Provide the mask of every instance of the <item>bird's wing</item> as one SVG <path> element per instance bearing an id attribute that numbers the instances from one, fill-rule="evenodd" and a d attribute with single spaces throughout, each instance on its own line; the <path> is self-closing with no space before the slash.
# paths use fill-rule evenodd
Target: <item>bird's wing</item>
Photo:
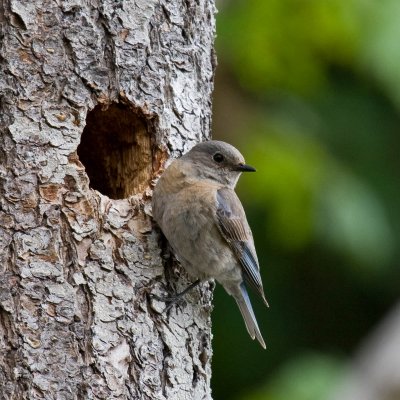
<path id="1" fill-rule="evenodd" d="M 240 201 L 236 194 L 233 190 L 226 188 L 217 189 L 217 213 L 216 211 L 218 229 L 231 248 L 238 259 L 243 269 L 244 280 L 249 283 L 261 296 L 266 304 L 268 305 L 264 295 L 257 256 L 255 251 L 253 239 L 251 231 L 247 221 L 245 213 Z"/>

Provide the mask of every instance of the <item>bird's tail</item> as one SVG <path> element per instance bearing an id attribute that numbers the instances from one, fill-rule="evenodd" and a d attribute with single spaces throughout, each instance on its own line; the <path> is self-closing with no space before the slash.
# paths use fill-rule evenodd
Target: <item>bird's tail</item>
<path id="1" fill-rule="evenodd" d="M 243 281 L 240 286 L 240 292 L 236 292 L 234 296 L 244 320 L 247 329 L 249 334 L 253 340 L 256 338 L 265 350 L 266 346 L 258 326 L 251 304 L 246 288 Z"/>

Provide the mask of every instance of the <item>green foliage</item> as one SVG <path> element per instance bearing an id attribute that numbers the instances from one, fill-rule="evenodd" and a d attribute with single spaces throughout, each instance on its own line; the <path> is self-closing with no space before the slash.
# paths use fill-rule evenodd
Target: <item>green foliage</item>
<path id="1" fill-rule="evenodd" d="M 295 133 L 279 134 L 283 131 L 277 127 L 267 130 L 268 140 L 263 139 L 262 133 L 265 129 L 255 130 L 253 140 L 244 146 L 247 154 L 251 154 L 252 163 L 259 166 L 257 174 L 241 182 L 240 191 L 244 199 L 249 206 L 264 207 L 268 208 L 269 217 L 266 221 L 267 237 L 270 237 L 285 249 L 290 250 L 301 248 L 305 246 L 313 239 L 313 211 L 315 199 L 315 193 L 323 177 L 322 167 L 324 163 L 324 153 L 317 143 L 306 137 L 302 137 Z"/>
<path id="2" fill-rule="evenodd" d="M 231 299 L 217 291 L 214 318 L 215 351 L 213 377 L 214 399 L 229 399 L 235 396 L 242 400 L 325 399 L 342 367 L 331 353 L 353 354 L 357 346 L 398 297 L 400 238 L 399 134 L 400 118 L 400 47 L 397 42 L 400 32 L 400 2 L 396 0 L 369 1 L 355 0 L 224 0 L 217 20 L 219 67 L 216 87 L 215 138 L 230 141 L 242 150 L 248 163 L 257 167 L 257 173 L 242 176 L 238 189 L 254 233 L 264 284 L 272 308 L 267 311 L 255 301 L 255 311 L 269 347 L 263 353 L 249 340 Z M 303 348 L 314 349 L 315 355 L 303 355 Z M 223 102 L 228 113 L 220 115 L 219 104 Z"/>
<path id="3" fill-rule="evenodd" d="M 331 1 L 319 0 L 239 0 L 221 11 L 218 33 L 221 37 L 219 50 L 224 60 L 229 62 L 241 83 L 247 88 L 259 93 L 273 89 L 280 91 L 289 90 L 306 94 L 314 91 L 328 80 L 327 75 L 330 65 L 352 66 L 359 43 L 359 30 L 357 26 L 357 17 L 354 12 L 354 1 L 330 0 Z"/>
<path id="4" fill-rule="evenodd" d="M 310 135 L 290 132 L 283 127 L 275 126 L 274 128 L 254 129 L 253 140 L 242 146 L 251 157 L 254 164 L 261 167 L 252 178 L 244 179 L 240 186 L 240 192 L 248 207 L 268 208 L 268 217 L 264 218 L 266 237 L 287 251 L 299 250 L 308 246 L 314 242 L 330 247 L 332 251 L 349 258 L 349 265 L 355 267 L 358 273 L 359 267 L 371 269 L 386 267 L 393 254 L 393 234 L 384 211 L 384 205 L 367 183 L 352 173 L 328 154 L 321 143 Z"/>
<path id="5" fill-rule="evenodd" d="M 334 358 L 319 354 L 308 354 L 306 353 L 285 364 L 271 379 L 268 385 L 248 395 L 239 398 L 238 400 L 286 400 L 290 399 L 299 400 L 318 400 L 327 399 L 330 392 L 338 381 L 342 371 L 342 364 Z"/>
<path id="6" fill-rule="evenodd" d="M 374 193 L 365 183 L 345 172 L 332 168 L 331 172 L 318 192 L 319 202 L 315 217 L 317 233 L 321 240 L 332 247 L 332 251 L 343 254 L 349 258 L 349 266 L 356 267 L 357 276 L 364 280 L 368 272 L 372 272 L 372 277 L 376 277 L 377 273 L 382 274 L 392 259 L 394 248 L 394 240 L 392 231 L 385 213 L 384 206 Z"/>
<path id="7" fill-rule="evenodd" d="M 361 15 L 361 34 L 363 38 L 361 45 L 361 63 L 367 74 L 370 74 L 382 84 L 383 89 L 392 99 L 396 104 L 400 108 L 400 77 L 398 72 L 400 63 L 400 48 L 398 44 L 398 39 L 400 32 L 400 26 L 399 22 L 400 14 L 400 2 L 397 0 L 385 0 L 378 2 L 362 2 L 358 9 Z"/>

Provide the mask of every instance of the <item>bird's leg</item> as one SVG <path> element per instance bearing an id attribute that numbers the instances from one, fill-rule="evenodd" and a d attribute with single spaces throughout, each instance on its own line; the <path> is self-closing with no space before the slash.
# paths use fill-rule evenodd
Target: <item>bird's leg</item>
<path id="1" fill-rule="evenodd" d="M 176 302 L 182 298 L 185 294 L 197 286 L 201 283 L 201 279 L 197 279 L 196 281 L 191 284 L 181 292 L 177 293 L 173 296 L 169 297 L 161 297 L 156 295 L 152 295 L 152 297 L 159 301 L 167 302 L 172 304 Z"/>

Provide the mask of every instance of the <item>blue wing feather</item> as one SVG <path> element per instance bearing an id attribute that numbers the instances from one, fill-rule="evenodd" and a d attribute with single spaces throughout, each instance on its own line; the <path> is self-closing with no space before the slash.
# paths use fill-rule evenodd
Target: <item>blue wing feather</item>
<path id="1" fill-rule="evenodd" d="M 257 257 L 255 252 L 253 240 L 250 228 L 247 221 L 243 208 L 238 198 L 232 189 L 222 188 L 217 191 L 217 217 L 218 227 L 222 235 L 234 252 L 242 267 L 244 279 L 260 294 L 266 304 L 268 305 L 264 295 Z"/>

